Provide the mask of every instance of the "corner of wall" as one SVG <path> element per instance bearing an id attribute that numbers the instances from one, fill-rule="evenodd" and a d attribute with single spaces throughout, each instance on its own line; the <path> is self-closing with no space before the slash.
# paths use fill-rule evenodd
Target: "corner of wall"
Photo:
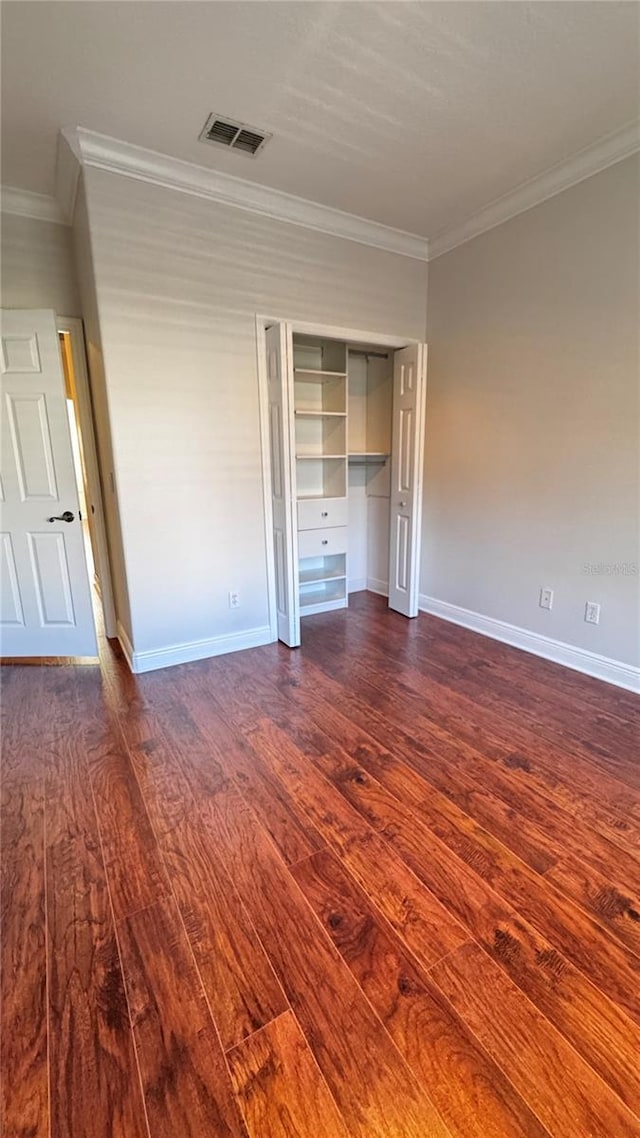
<path id="1" fill-rule="evenodd" d="M 72 240 L 85 334 L 89 379 L 111 568 L 113 592 L 116 612 L 117 633 L 128 661 L 133 658 L 133 634 L 122 536 L 116 488 L 109 406 L 101 335 L 99 311 L 94 269 L 89 212 L 84 175 L 81 171 L 78 181 L 72 223 Z"/>

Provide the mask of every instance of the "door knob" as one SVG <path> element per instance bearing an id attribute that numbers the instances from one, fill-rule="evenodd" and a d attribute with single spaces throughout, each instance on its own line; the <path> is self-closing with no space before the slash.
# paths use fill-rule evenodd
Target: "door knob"
<path id="1" fill-rule="evenodd" d="M 401 501 L 399 501 L 399 506 L 402 508 L 406 508 L 407 504 L 407 502 L 403 500 Z"/>
<path id="2" fill-rule="evenodd" d="M 67 510 L 60 516 L 51 516 L 46 520 L 51 523 L 57 520 L 67 522 L 65 523 L 70 523 L 75 520 L 74 515 L 71 511 Z"/>

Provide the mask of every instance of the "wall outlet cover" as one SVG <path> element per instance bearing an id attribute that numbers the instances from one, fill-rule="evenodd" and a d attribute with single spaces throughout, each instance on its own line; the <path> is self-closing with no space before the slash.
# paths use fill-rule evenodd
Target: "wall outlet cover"
<path id="1" fill-rule="evenodd" d="M 552 589 L 547 587 L 540 588 L 539 601 L 539 607 L 547 610 L 551 610 L 553 606 L 553 598 L 554 594 Z"/>
<path id="2" fill-rule="evenodd" d="M 600 615 L 600 604 L 593 602 L 586 602 L 584 618 L 585 622 L 597 625 L 599 623 Z"/>

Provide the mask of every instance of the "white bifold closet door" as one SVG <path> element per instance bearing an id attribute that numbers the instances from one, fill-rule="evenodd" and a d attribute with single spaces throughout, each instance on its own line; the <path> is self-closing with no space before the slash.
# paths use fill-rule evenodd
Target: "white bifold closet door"
<path id="1" fill-rule="evenodd" d="M 408 617 L 418 616 L 421 540 L 422 498 L 425 422 L 427 344 L 419 343 L 394 352 L 394 374 L 390 514 L 389 607 Z"/>
<path id="2" fill-rule="evenodd" d="M 292 334 L 290 324 L 275 324 L 266 330 L 266 342 L 273 529 L 276 605 L 278 639 L 290 647 L 300 646 L 300 618 L 298 584 L 298 567 L 294 458 L 294 439 Z"/>

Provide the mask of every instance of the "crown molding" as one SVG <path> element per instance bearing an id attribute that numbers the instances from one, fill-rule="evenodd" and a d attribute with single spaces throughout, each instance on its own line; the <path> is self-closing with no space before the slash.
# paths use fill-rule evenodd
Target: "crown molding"
<path id="1" fill-rule="evenodd" d="M 436 258 L 479 235 L 528 210 L 561 192 L 620 161 L 640 150 L 640 122 L 636 121 L 601 139 L 597 143 L 578 152 L 567 160 L 550 168 L 485 206 L 464 221 L 429 240 L 429 261 Z"/>
<path id="2" fill-rule="evenodd" d="M 63 224 L 71 224 L 79 172 L 82 165 L 104 170 L 235 207 L 348 240 L 423 261 L 432 260 L 533 207 L 640 150 L 640 122 L 636 121 L 605 137 L 490 203 L 459 224 L 430 239 L 400 230 L 256 183 L 178 159 L 81 128 L 67 128 L 60 132 L 56 166 L 56 198 L 11 187 L 2 187 L 1 206 L 3 212 Z"/>
<path id="3" fill-rule="evenodd" d="M 362 244 L 423 261 L 428 261 L 428 243 L 426 238 L 400 230 L 256 183 L 175 158 L 78 127 L 62 131 L 67 144 L 84 166 L 104 170 L 235 207 Z"/>
<path id="4" fill-rule="evenodd" d="M 0 196 L 1 209 L 3 213 L 11 214 L 65 225 L 65 219 L 57 201 L 54 197 L 12 187 L 2 186 Z"/>

